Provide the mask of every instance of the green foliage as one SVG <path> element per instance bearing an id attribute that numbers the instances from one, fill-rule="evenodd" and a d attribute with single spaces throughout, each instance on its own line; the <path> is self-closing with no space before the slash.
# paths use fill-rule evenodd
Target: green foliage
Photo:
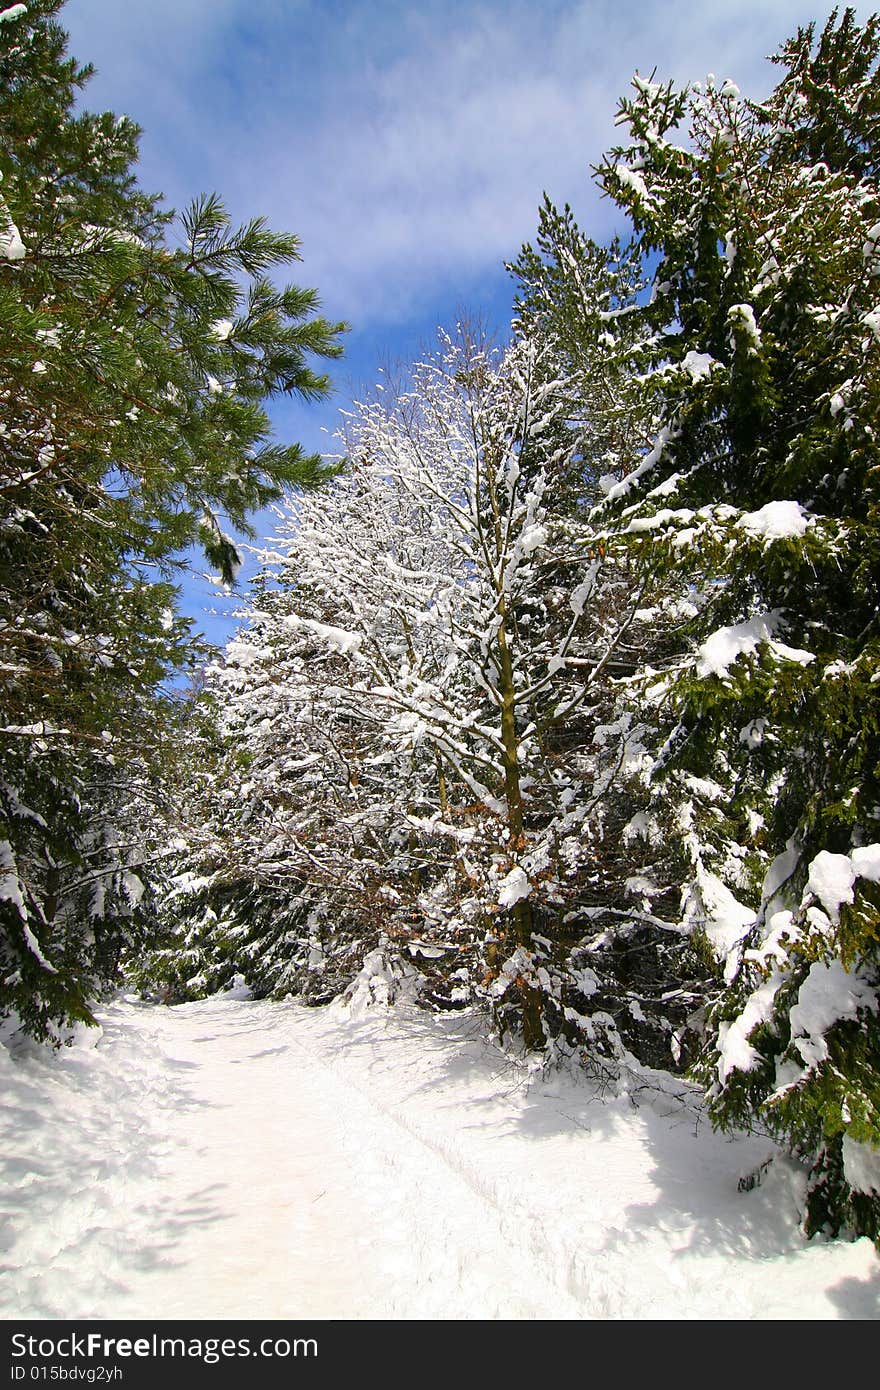
<path id="1" fill-rule="evenodd" d="M 759 105 L 744 99 L 731 83 L 686 91 L 639 78 L 619 114 L 632 143 L 609 154 L 598 173 L 605 190 L 632 216 L 642 253 L 658 257 L 654 293 L 639 315 L 651 383 L 663 400 L 654 446 L 611 496 L 615 532 L 646 573 L 687 581 L 695 598 L 689 646 L 653 687 L 676 723 L 655 775 L 668 792 L 693 792 L 685 837 L 694 866 L 690 913 L 725 962 L 725 985 L 711 1015 L 711 1044 L 699 1069 L 719 1124 L 765 1123 L 812 1167 L 807 1227 L 878 1234 L 878 1191 L 847 1157 L 847 1144 L 880 1148 L 877 1004 L 880 969 L 873 871 L 859 849 L 880 839 L 880 686 L 877 681 L 880 520 L 878 513 L 880 194 L 876 180 L 880 30 L 876 17 L 860 30 L 850 10 L 832 16 L 818 40 L 812 26 L 801 30 L 776 57 L 785 74 L 771 98 Z M 821 876 L 824 870 L 850 876 L 852 906 L 841 906 Z"/>
<path id="2" fill-rule="evenodd" d="M 527 245 L 509 268 L 517 283 L 515 330 L 539 344 L 544 370 L 567 402 L 566 414 L 556 425 L 559 443 L 548 472 L 548 490 L 569 517 L 569 554 L 588 553 L 601 567 L 601 582 L 589 596 L 589 621 L 597 632 L 619 630 L 588 709 L 566 724 L 561 736 L 565 748 L 598 746 L 606 772 L 592 787 L 583 758 L 578 799 L 589 806 L 590 867 L 581 873 L 563 931 L 562 979 L 578 978 L 588 964 L 592 993 L 571 992 L 564 1029 L 576 1037 L 571 1020 L 605 1016 L 634 1055 L 654 1065 L 672 1066 L 693 1055 L 694 1029 L 712 972 L 688 934 L 675 926 L 687 856 L 681 844 L 678 805 L 643 775 L 671 730 L 669 712 L 652 692 L 658 675 L 680 659 L 688 620 L 695 610 L 686 581 L 646 546 L 635 565 L 631 537 L 622 545 L 607 526 L 602 499 L 636 469 L 662 423 L 667 381 L 650 373 L 655 347 L 644 326 L 645 261 L 639 244 L 600 246 L 580 231 L 568 206 L 560 212 L 545 196 L 535 246 Z M 563 582 L 566 566 L 559 564 L 555 582 Z"/>
<path id="3" fill-rule="evenodd" d="M 514 331 L 541 344 L 543 370 L 563 384 L 567 407 L 558 424 L 559 448 L 548 469 L 548 485 L 552 488 L 556 505 L 577 516 L 601 496 L 601 479 L 618 477 L 632 468 L 650 428 L 653 398 L 636 379 L 639 344 L 637 308 L 639 294 L 644 288 L 641 260 L 633 247 L 622 249 L 616 240 L 606 249 L 582 234 L 567 204 L 561 213 L 546 196 L 540 210 L 536 246 L 524 245 L 517 260 L 507 266 L 516 283 Z"/>
<path id="4" fill-rule="evenodd" d="M 149 896 L 125 876 L 151 854 L 147 794 L 166 763 L 178 716 L 161 683 L 194 659 L 185 622 L 176 616 L 173 580 L 188 547 L 198 543 L 224 580 L 232 581 L 239 562 L 236 542 L 222 527 L 252 534 L 248 515 L 280 496 L 285 486 L 313 487 L 329 474 L 319 458 L 273 441 L 264 402 L 276 393 L 322 396 L 329 384 L 309 360 L 339 356 L 339 330 L 317 315 L 314 292 L 275 286 L 269 275 L 298 257 L 297 238 L 271 231 L 260 218 L 235 228 L 217 196 L 200 197 L 179 220 L 135 183 L 138 129 L 126 118 L 74 109 L 91 72 L 66 56 L 57 0 L 39 0 L 0 27 L 0 400 L 3 416 L 0 444 L 0 680 L 3 700 L 0 757 L 3 940 L 0 1009 L 17 1008 L 27 1027 L 44 1037 L 57 1019 L 88 1016 L 88 1000 L 114 972 L 121 948 L 137 944 Z"/>

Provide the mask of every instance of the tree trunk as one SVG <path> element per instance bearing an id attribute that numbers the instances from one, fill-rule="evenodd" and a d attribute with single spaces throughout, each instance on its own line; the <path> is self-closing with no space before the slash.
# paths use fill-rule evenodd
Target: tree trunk
<path id="1" fill-rule="evenodd" d="M 519 767 L 515 712 L 516 697 L 512 664 L 506 630 L 506 605 L 500 599 L 501 621 L 497 634 L 499 661 L 499 687 L 502 700 L 501 719 L 508 839 L 511 852 L 516 853 L 524 847 L 524 810 Z M 521 979 L 519 986 L 522 1008 L 523 1036 L 527 1050 L 539 1049 L 544 1046 L 543 1010 L 541 994 L 533 985 Z M 515 938 L 518 945 L 530 952 L 532 943 L 533 917 L 532 906 L 528 899 L 520 899 L 513 908 Z"/>

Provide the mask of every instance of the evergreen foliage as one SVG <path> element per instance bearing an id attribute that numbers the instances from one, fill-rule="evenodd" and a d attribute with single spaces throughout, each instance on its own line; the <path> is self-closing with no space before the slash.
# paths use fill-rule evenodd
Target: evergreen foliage
<path id="1" fill-rule="evenodd" d="M 676 722 L 655 774 L 665 788 L 692 791 L 683 833 L 694 866 L 687 910 L 724 962 L 724 985 L 711 1017 L 711 1044 L 699 1072 L 708 1087 L 713 1115 L 720 1124 L 763 1122 L 812 1168 L 807 1228 L 878 1233 L 880 1114 L 878 899 L 878 573 L 878 288 L 880 229 L 876 167 L 880 21 L 858 28 L 851 11 L 833 15 L 821 34 L 802 28 L 776 57 L 785 75 L 766 103 L 750 103 L 731 82 L 683 91 L 639 77 L 619 112 L 631 142 L 609 155 L 598 174 L 607 192 L 630 213 L 643 254 L 658 257 L 652 301 L 642 309 L 643 355 L 654 359 L 649 380 L 665 401 L 653 447 L 610 496 L 617 534 L 637 555 L 645 573 L 678 574 L 694 586 L 696 600 L 690 647 L 654 687 Z"/>
<path id="2" fill-rule="evenodd" d="M 74 105 L 91 72 L 66 56 L 66 35 L 56 21 L 60 0 L 38 0 L 0 24 L 0 399 L 2 406 L 0 461 L 0 677 L 3 695 L 0 765 L 2 968 L 0 1008 L 17 1010 L 27 1028 L 42 1037 L 66 1019 L 89 1018 L 89 998 L 113 974 L 122 948 L 141 944 L 146 923 L 142 863 L 150 857 L 147 790 L 166 757 L 176 721 L 172 702 L 157 695 L 164 678 L 190 660 L 186 623 L 174 614 L 174 573 L 186 548 L 197 542 L 225 580 L 233 579 L 239 554 L 224 525 L 248 533 L 248 514 L 272 501 L 285 485 L 312 486 L 328 475 L 322 460 L 272 441 L 263 402 L 277 392 L 321 396 L 328 381 L 309 366 L 310 355 L 337 356 L 339 328 L 318 317 L 314 292 L 276 287 L 269 274 L 299 256 L 296 237 L 272 232 L 260 218 L 236 228 L 215 195 L 199 198 L 179 220 L 136 184 L 137 128 L 126 117 L 82 112 Z"/>

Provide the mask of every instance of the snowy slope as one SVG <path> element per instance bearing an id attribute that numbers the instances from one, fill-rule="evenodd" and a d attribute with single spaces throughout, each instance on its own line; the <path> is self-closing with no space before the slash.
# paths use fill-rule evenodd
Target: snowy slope
<path id="1" fill-rule="evenodd" d="M 103 1011 L 101 1038 L 51 1058 L 28 1046 L 14 1058 L 0 1046 L 4 1090 L 0 1310 L 5 1317 L 699 1318 L 876 1317 L 880 1308 L 880 1265 L 870 1242 L 805 1244 L 797 1231 L 797 1175 L 775 1164 L 759 1189 L 740 1195 L 736 1180 L 768 1155 L 764 1141 L 713 1136 L 691 1092 L 678 1083 L 633 1079 L 628 1094 L 602 1098 L 588 1082 L 563 1076 L 543 1082 L 484 1043 L 475 1017 L 437 1018 L 404 1007 L 363 1011 L 340 1004 L 321 1010 L 226 998 L 168 1009 L 120 999 Z"/>

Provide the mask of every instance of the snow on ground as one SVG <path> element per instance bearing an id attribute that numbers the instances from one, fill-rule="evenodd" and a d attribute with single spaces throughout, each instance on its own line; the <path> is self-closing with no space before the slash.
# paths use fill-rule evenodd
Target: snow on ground
<path id="1" fill-rule="evenodd" d="M 3 1089 L 0 1316 L 27 1318 L 749 1318 L 866 1318 L 880 1312 L 880 1263 L 870 1242 L 805 1243 L 797 1231 L 798 1174 L 776 1161 L 758 1188 L 740 1194 L 736 1182 L 769 1155 L 764 1140 L 715 1136 L 701 1115 L 694 1093 L 672 1078 L 632 1077 L 627 1094 L 603 1097 L 588 1080 L 561 1074 L 544 1081 L 485 1042 L 475 1016 L 434 1017 L 405 1006 L 358 1011 L 340 1003 L 321 1010 L 227 997 L 170 1009 L 121 998 L 101 1012 L 102 1034 L 52 1057 L 27 1044 L 13 1056 L 0 1046 Z"/>

